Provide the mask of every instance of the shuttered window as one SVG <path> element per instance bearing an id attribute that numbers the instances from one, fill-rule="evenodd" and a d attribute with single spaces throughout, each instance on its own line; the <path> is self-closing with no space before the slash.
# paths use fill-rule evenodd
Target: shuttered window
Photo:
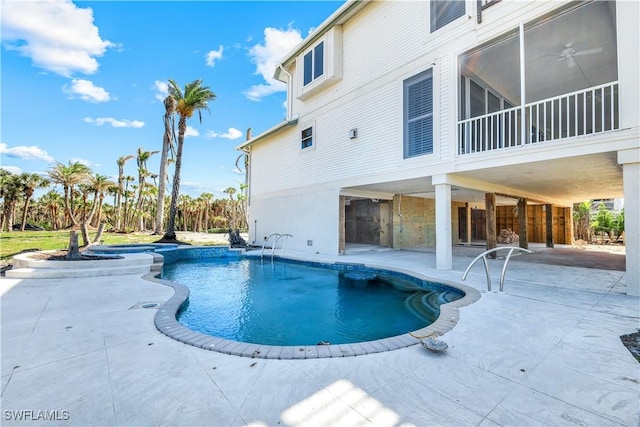
<path id="1" fill-rule="evenodd" d="M 434 32 L 452 22 L 465 14 L 465 0 L 431 0 L 430 4 L 431 22 L 431 32 Z"/>
<path id="2" fill-rule="evenodd" d="M 432 71 L 428 70 L 404 81 L 404 157 L 406 158 L 433 153 L 433 84 Z"/>

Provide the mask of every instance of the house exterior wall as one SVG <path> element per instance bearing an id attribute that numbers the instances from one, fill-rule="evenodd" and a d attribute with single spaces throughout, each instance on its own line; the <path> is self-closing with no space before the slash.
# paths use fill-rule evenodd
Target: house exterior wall
<path id="1" fill-rule="evenodd" d="M 458 155 L 458 83 L 460 76 L 459 56 L 470 50 L 566 6 L 568 2 L 533 1 L 529 2 L 503 1 L 482 11 L 482 24 L 476 21 L 476 2 L 468 1 L 466 15 L 433 33 L 429 31 L 430 2 L 371 1 L 329 29 L 335 33 L 325 40 L 340 49 L 334 63 L 342 63 L 342 68 L 331 81 L 306 94 L 301 87 L 299 52 L 285 60 L 286 74 L 291 76 L 288 90 L 291 123 L 261 137 L 247 147 L 251 155 L 250 202 L 249 209 L 250 225 L 257 221 L 260 236 L 265 229 L 297 235 L 290 245 L 311 252 L 338 253 L 344 225 L 340 218 L 340 197 L 353 196 L 354 188 L 384 183 L 423 179 L 439 188 L 462 187 L 476 191 L 513 195 L 565 208 L 577 201 L 568 197 L 558 199 L 510 186 L 509 182 L 481 181 L 463 173 L 516 165 L 523 165 L 607 153 L 638 149 L 640 118 L 637 42 L 640 38 L 639 25 L 640 6 L 638 2 L 619 0 L 616 4 L 620 125 L 617 131 L 564 139 L 560 142 L 529 144 L 505 150 Z M 433 153 L 405 159 L 403 148 L 403 85 L 406 80 L 426 70 L 433 70 Z M 451 203 L 451 224 L 436 224 L 435 198 L 402 196 L 413 209 L 408 215 L 416 220 L 398 216 L 397 193 L 371 190 L 368 197 L 393 199 L 393 247 L 432 246 L 436 229 L 456 229 L 457 204 Z M 313 146 L 301 150 L 301 130 L 313 127 Z M 628 192 L 634 186 L 625 181 L 625 199 L 639 196 Z M 637 163 L 625 161 L 625 171 L 637 171 Z M 540 176 L 541 188 L 553 187 Z M 350 138 L 350 129 L 357 129 L 357 138 Z M 314 246 L 306 246 L 306 240 L 314 240 Z M 276 229 L 286 223 L 287 230 Z M 324 37 L 318 32 L 309 37 Z"/>
<path id="2" fill-rule="evenodd" d="M 293 99 L 292 116 L 299 117 L 298 124 L 278 134 L 278 142 L 269 141 L 270 154 L 262 152 L 258 145 L 254 149 L 253 194 L 294 188 L 298 185 L 338 185 L 342 187 L 468 170 L 551 159 L 634 147 L 637 142 L 638 115 L 625 115 L 626 125 L 635 129 L 626 139 L 623 131 L 614 141 L 608 136 L 594 136 L 588 141 L 569 141 L 560 147 L 545 149 L 531 145 L 517 152 L 491 153 L 470 158 L 456 157 L 457 89 L 457 55 L 471 47 L 489 40 L 505 31 L 517 28 L 518 22 L 531 20 L 558 7 L 557 2 L 504 2 L 485 11 L 482 25 L 470 18 L 457 21 L 433 34 L 428 33 L 429 2 L 376 2 L 370 3 L 342 26 L 343 50 L 343 76 L 341 81 L 305 100 Z M 432 67 L 434 72 L 434 144 L 434 154 L 403 159 L 402 126 L 402 84 L 405 79 Z M 300 129 L 314 126 L 314 148 L 300 150 Z M 637 87 L 637 80 L 621 69 L 620 74 L 628 87 Z M 621 33 L 634 30 L 623 18 L 619 25 Z M 419 29 L 415 31 L 379 31 L 382 27 Z M 357 139 L 349 139 L 349 129 L 358 129 Z M 293 78 L 292 94 L 298 93 L 298 81 Z M 295 75 L 295 65 L 290 71 Z"/>
<path id="3" fill-rule="evenodd" d="M 305 252 L 334 254 L 338 254 L 339 194 L 337 190 L 319 190 L 272 193 L 252 198 L 249 213 L 250 222 L 249 235 L 249 243 L 258 246 L 263 244 L 264 239 L 275 233 L 292 235 L 286 242 L 286 248 Z M 274 241 L 272 237 L 266 246 L 271 247 Z M 282 248 L 284 240 L 278 243 L 277 248 Z"/>

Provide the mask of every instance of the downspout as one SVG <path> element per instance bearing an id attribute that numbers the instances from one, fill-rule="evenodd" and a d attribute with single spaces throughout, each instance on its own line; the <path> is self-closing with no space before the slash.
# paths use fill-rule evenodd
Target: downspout
<path id="1" fill-rule="evenodd" d="M 292 76 L 284 67 L 282 64 L 279 64 L 278 67 L 287 77 L 287 102 L 286 121 L 289 122 L 292 117 L 291 110 L 292 112 L 292 98 L 291 96 L 293 87 Z"/>
<path id="2" fill-rule="evenodd" d="M 526 79 L 525 70 L 525 64 L 526 66 L 525 57 L 524 25 L 521 21 L 519 25 L 519 45 L 520 55 L 519 59 L 520 63 L 520 89 L 521 105 L 520 109 L 521 113 L 521 144 L 522 146 L 526 145 L 528 132 L 526 128 L 526 111 L 525 100 L 526 94 L 525 77 Z"/>

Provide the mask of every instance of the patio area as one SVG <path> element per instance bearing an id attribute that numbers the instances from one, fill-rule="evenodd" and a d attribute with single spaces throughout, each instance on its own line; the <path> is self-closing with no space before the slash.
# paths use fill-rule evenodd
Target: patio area
<path id="1" fill-rule="evenodd" d="M 155 308 L 141 308 L 146 303 L 161 303 L 173 296 L 172 288 L 131 275 L 66 279 L 1 279 L 2 425 L 66 425 L 355 426 L 366 425 L 389 426 L 564 426 L 568 425 L 621 426 L 639 425 L 640 366 L 618 337 L 637 331 L 640 326 L 640 298 L 625 295 L 625 271 L 526 262 L 527 255 L 514 256 L 509 263 L 504 293 L 487 292 L 483 267 L 476 263 L 465 282 L 460 281 L 467 266 L 483 249 L 475 247 L 454 247 L 452 271 L 435 270 L 435 254 L 428 251 L 369 251 L 337 257 L 299 254 L 287 250 L 287 256 L 318 261 L 341 261 L 411 271 L 422 275 L 472 286 L 482 292 L 480 300 L 459 310 L 458 324 L 441 338 L 450 346 L 444 354 L 431 353 L 418 345 L 398 350 L 355 357 L 301 360 L 265 360 L 226 355 L 182 344 L 158 332 L 154 325 Z M 503 260 L 490 260 L 493 288 L 497 291 Z"/>

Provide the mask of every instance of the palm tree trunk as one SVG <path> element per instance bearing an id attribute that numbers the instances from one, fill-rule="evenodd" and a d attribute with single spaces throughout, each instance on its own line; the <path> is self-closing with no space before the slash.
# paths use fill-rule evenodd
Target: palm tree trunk
<path id="1" fill-rule="evenodd" d="M 32 194 L 28 193 L 25 196 L 25 202 L 23 207 L 23 211 L 21 225 L 20 231 L 24 231 L 26 225 L 27 217 L 28 210 Z"/>
<path id="2" fill-rule="evenodd" d="M 166 188 L 168 157 L 168 153 L 172 138 L 171 116 L 173 112 L 173 99 L 168 96 L 164 101 L 166 113 L 165 111 L 164 121 L 165 131 L 163 138 L 163 142 L 160 165 L 157 205 L 157 212 L 155 224 L 154 234 L 161 234 L 164 220 L 164 199 Z"/>
<path id="3" fill-rule="evenodd" d="M 53 207 L 51 209 L 52 222 L 54 231 L 55 230 L 58 230 L 59 226 L 58 225 L 58 217 L 57 208 Z"/>
<path id="4" fill-rule="evenodd" d="M 85 224 L 90 225 L 97 209 L 98 205 L 98 192 L 94 192 L 94 198 L 93 202 L 92 207 L 87 218 L 83 221 Z"/>
<path id="5" fill-rule="evenodd" d="M 3 215 L 5 231 L 10 232 L 13 228 L 13 223 L 12 225 L 13 220 L 14 200 L 4 200 L 5 205 L 3 211 Z"/>
<path id="6" fill-rule="evenodd" d="M 163 240 L 176 240 L 175 228 L 175 224 L 177 209 L 177 203 L 179 195 L 181 166 L 182 162 L 182 155 L 184 140 L 184 136 L 186 129 L 186 118 L 181 117 L 179 123 L 179 134 L 176 155 L 175 167 L 173 179 L 169 215 L 167 229 L 163 237 Z"/>
<path id="7" fill-rule="evenodd" d="M 100 223 L 98 227 L 98 230 L 96 235 L 92 243 L 93 244 L 99 243 L 103 235 L 105 223 Z"/>
<path id="8" fill-rule="evenodd" d="M 70 238 L 68 251 L 65 257 L 68 260 L 77 260 L 81 259 L 81 255 L 79 251 L 78 237 L 75 231 L 70 231 Z"/>
<path id="9" fill-rule="evenodd" d="M 78 226 L 79 224 L 74 215 L 72 209 L 72 202 L 73 204 L 72 195 L 72 189 L 68 186 L 64 188 L 64 195 L 65 209 L 68 216 L 73 226 Z"/>

